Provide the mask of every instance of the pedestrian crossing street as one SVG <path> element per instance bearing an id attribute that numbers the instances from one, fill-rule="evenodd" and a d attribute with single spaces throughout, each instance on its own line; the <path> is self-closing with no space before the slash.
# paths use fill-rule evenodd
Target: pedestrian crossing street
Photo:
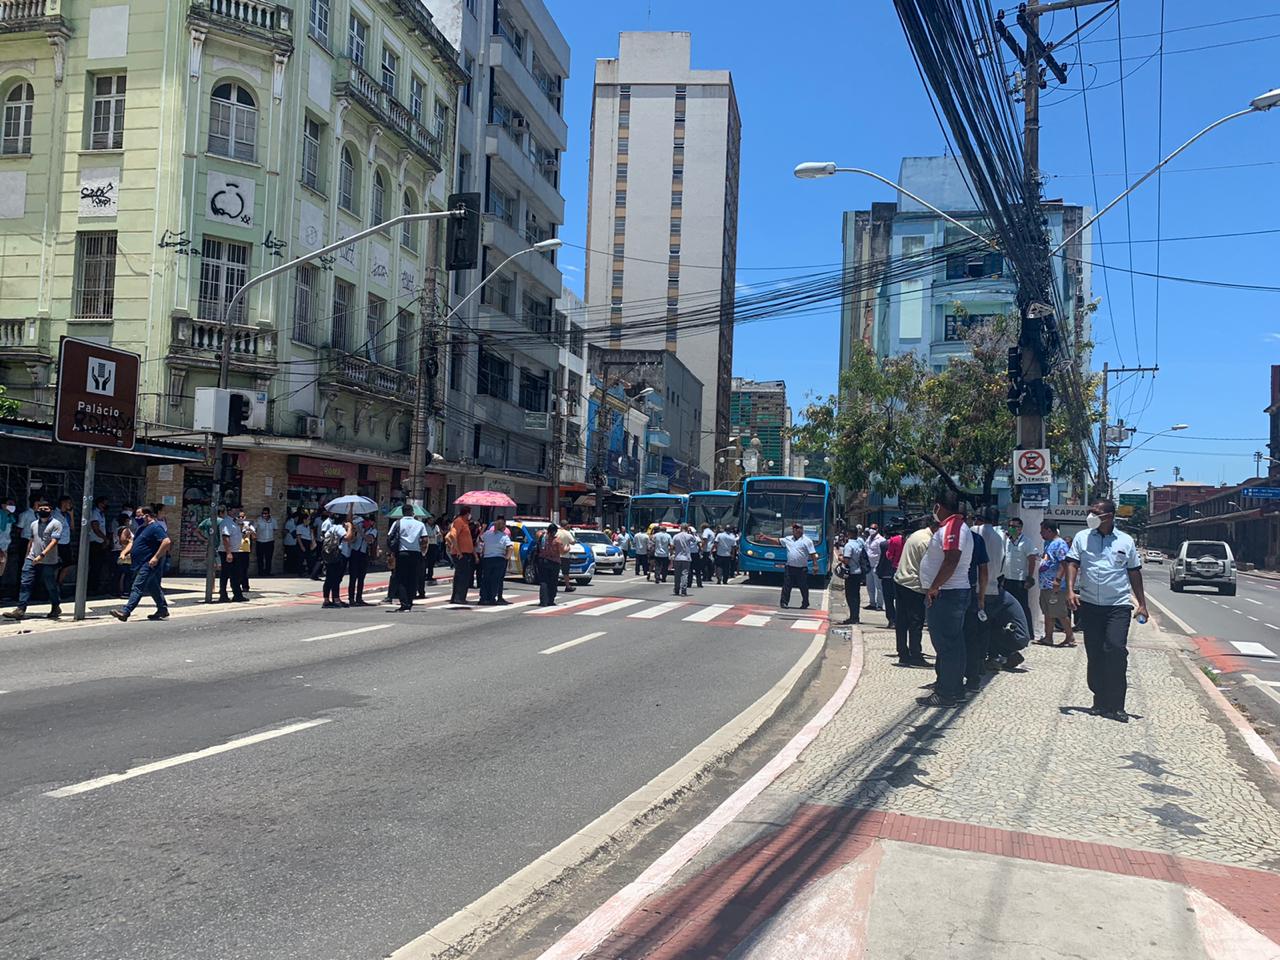
<path id="1" fill-rule="evenodd" d="M 539 607 L 537 595 L 512 594 L 508 606 L 453 605 L 447 592 L 415 601 L 414 610 L 434 613 L 487 616 L 501 614 L 546 617 L 569 617 L 610 618 L 645 621 L 681 622 L 719 627 L 786 629 L 814 633 L 827 629 L 827 613 L 820 610 L 780 609 L 748 603 L 701 603 L 686 599 L 655 601 L 645 598 L 597 596 L 560 596 L 555 606 Z"/>

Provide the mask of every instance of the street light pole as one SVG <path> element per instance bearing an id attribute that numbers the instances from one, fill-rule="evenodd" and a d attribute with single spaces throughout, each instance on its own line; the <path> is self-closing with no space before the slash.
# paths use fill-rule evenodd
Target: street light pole
<path id="1" fill-rule="evenodd" d="M 404 223 L 466 216 L 464 209 L 446 211 L 403 214 L 384 222 L 367 228 L 250 278 L 233 294 L 224 307 L 218 388 L 224 390 L 228 389 L 233 338 L 233 315 L 236 306 L 251 289 L 316 258 L 343 248 L 356 241 Z M 210 527 L 206 555 L 205 603 L 213 602 L 214 571 L 220 538 L 215 521 L 216 511 L 222 496 L 222 482 L 224 434 L 215 434 L 213 457 L 213 477 L 210 502 Z"/>

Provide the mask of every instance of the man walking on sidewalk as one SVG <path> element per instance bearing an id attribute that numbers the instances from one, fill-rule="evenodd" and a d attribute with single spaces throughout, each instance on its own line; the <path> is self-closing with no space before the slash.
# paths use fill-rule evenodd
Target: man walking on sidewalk
<path id="1" fill-rule="evenodd" d="M 959 511 L 959 497 L 955 489 L 943 488 L 937 497 L 934 514 L 940 526 L 931 537 L 920 568 L 921 583 L 926 587 L 927 621 L 935 653 L 936 686 L 932 695 L 916 699 L 920 705 L 932 707 L 950 707 L 962 703 L 966 657 L 964 625 L 971 594 L 969 583 L 969 567 L 974 548 L 972 534 Z"/>
<path id="2" fill-rule="evenodd" d="M 412 609 L 420 576 L 420 566 L 427 539 L 423 522 L 410 514 L 405 514 L 390 526 L 387 540 L 389 557 L 394 557 L 394 584 L 398 591 L 399 605 L 393 612 L 404 612 Z"/>
<path id="3" fill-rule="evenodd" d="M 470 527 L 471 506 L 462 505 L 451 527 L 451 555 L 454 560 L 454 574 L 452 586 L 451 603 L 458 605 L 467 605 L 467 594 L 472 585 L 472 578 L 475 567 L 475 546 Z M 417 579 L 410 587 L 416 589 Z"/>
<path id="4" fill-rule="evenodd" d="M 814 543 L 804 532 L 803 525 L 798 522 L 793 522 L 791 535 L 780 539 L 780 544 L 786 551 L 786 557 L 780 603 L 781 608 L 788 608 L 793 586 L 799 586 L 802 600 L 801 609 L 807 609 L 809 605 L 809 586 L 808 581 L 810 566 L 816 576 L 818 557 Z"/>
<path id="5" fill-rule="evenodd" d="M 1061 624 L 1066 635 L 1060 647 L 1075 647 L 1071 610 L 1068 600 L 1069 590 L 1064 567 L 1069 551 L 1069 545 L 1059 535 L 1059 528 L 1057 522 L 1046 520 L 1041 523 L 1041 531 L 1044 547 L 1039 563 L 1038 579 L 1040 590 L 1039 604 L 1044 620 L 1044 636 L 1036 643 L 1047 646 L 1055 646 L 1053 639 L 1055 622 Z"/>
<path id="6" fill-rule="evenodd" d="M 50 600 L 51 608 L 46 618 L 56 620 L 61 616 L 59 587 L 57 580 L 59 565 L 58 545 L 62 529 L 62 522 L 55 518 L 47 500 L 40 498 L 34 502 L 34 518 L 24 533 L 28 545 L 21 574 L 18 603 L 16 609 L 4 612 L 4 617 L 13 620 L 24 619 L 35 582 L 39 578 Z"/>
<path id="7" fill-rule="evenodd" d="M 1030 627 L 1032 620 L 1029 605 L 1029 583 L 1034 575 L 1038 556 L 1023 532 L 1022 519 L 1014 517 L 1007 522 L 1008 537 L 1002 573 L 1006 590 L 1021 605 L 1026 623 Z"/>
<path id="8" fill-rule="evenodd" d="M 165 558 L 172 546 L 172 542 L 164 525 L 157 521 L 152 507 L 144 506 L 140 508 L 142 516 L 142 527 L 134 536 L 128 549 L 133 573 L 133 583 L 129 597 L 123 608 L 111 609 L 112 616 L 121 621 L 127 621 L 144 594 L 150 596 L 157 609 L 146 618 L 155 621 L 166 620 L 169 616 L 168 605 L 163 593 L 162 582 Z"/>
<path id="9" fill-rule="evenodd" d="M 1111 499 L 1102 499 L 1091 505 L 1086 520 L 1089 529 L 1076 534 L 1066 558 L 1067 596 L 1071 610 L 1079 610 L 1087 658 L 1087 681 L 1094 698 L 1092 713 L 1125 723 L 1130 717 L 1124 710 L 1127 687 L 1127 641 L 1130 622 L 1134 612 L 1132 597 L 1137 599 L 1136 616 L 1145 623 L 1147 613 L 1140 558 L 1136 545 L 1129 535 L 1114 528 L 1115 505 Z"/>
<path id="10" fill-rule="evenodd" d="M 932 536 L 938 527 L 936 519 L 930 516 L 920 521 L 919 527 L 904 542 L 895 577 L 895 625 L 898 662 L 899 666 L 928 666 L 922 651 L 922 638 L 926 615 L 926 589 L 920 578 L 920 566 L 928 548 Z"/>

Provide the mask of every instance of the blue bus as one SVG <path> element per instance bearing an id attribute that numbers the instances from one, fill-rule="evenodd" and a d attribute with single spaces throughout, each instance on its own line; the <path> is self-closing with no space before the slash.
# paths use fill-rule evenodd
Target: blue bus
<path id="1" fill-rule="evenodd" d="M 686 521 L 694 526 L 696 532 L 700 532 L 706 525 L 714 528 L 718 526 L 739 528 L 741 524 L 741 493 L 727 490 L 693 491 L 688 496 Z"/>
<path id="2" fill-rule="evenodd" d="M 739 566 L 752 580 L 761 572 L 781 572 L 785 564 L 785 552 L 777 545 L 782 536 L 790 535 L 793 522 L 799 522 L 817 547 L 819 575 L 826 577 L 832 570 L 832 539 L 835 530 L 834 503 L 828 482 L 821 479 L 763 476 L 746 478 L 743 485 L 742 504 L 742 529 L 739 553 Z"/>
<path id="3" fill-rule="evenodd" d="M 647 529 L 651 524 L 660 523 L 680 524 L 684 522 L 688 498 L 684 495 L 663 493 L 637 495 L 631 498 L 627 514 L 627 530 Z"/>

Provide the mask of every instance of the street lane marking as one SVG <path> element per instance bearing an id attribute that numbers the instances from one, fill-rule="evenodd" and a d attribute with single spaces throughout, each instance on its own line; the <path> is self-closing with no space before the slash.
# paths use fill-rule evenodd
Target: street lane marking
<path id="1" fill-rule="evenodd" d="M 605 635 L 606 631 L 597 631 L 585 635 L 576 639 L 559 644 L 539 651 L 541 654 L 548 655 L 564 650 L 589 641 Z"/>
<path id="2" fill-rule="evenodd" d="M 799 619 L 792 623 L 792 630 L 805 630 L 814 631 L 819 629 L 822 625 L 822 621 L 814 619 Z"/>
<path id="3" fill-rule="evenodd" d="M 1189 635 L 1194 635 L 1197 633 L 1187 622 L 1183 620 L 1164 604 L 1156 599 L 1152 596 L 1148 595 L 1147 599 L 1157 607 L 1160 611 L 1177 625 L 1181 629 Z"/>
<path id="4" fill-rule="evenodd" d="M 45 796 L 53 798 L 63 798 L 80 794 L 144 775 L 287 735 L 330 722 L 330 718 L 320 718 L 287 725 L 283 727 L 235 739 L 214 746 L 135 767 L 120 773 L 107 775 L 46 792 Z"/>
<path id="5" fill-rule="evenodd" d="M 697 622 L 695 623 L 707 622 L 716 618 L 732 608 L 731 604 L 712 604 L 690 615 L 683 618 L 683 622 Z"/>
<path id="6" fill-rule="evenodd" d="M 749 614 L 744 616 L 736 622 L 736 626 L 747 626 L 756 627 L 768 625 L 772 617 L 755 614 Z"/>
<path id="7" fill-rule="evenodd" d="M 530 610 L 529 615 L 534 615 L 558 613 L 571 608 L 584 604 L 598 602 L 599 598 L 593 597 L 582 597 L 562 602 L 557 602 L 555 606 L 550 606 L 531 611 Z"/>
<path id="8" fill-rule="evenodd" d="M 1231 608 L 1233 613 L 1234 612 L 1239 615 L 1243 615 L 1242 611 L 1234 608 Z"/>
<path id="9" fill-rule="evenodd" d="M 644 600 L 637 598 L 616 600 L 587 610 L 578 611 L 576 615 L 589 616 L 599 616 L 621 610 L 642 603 Z"/>
<path id="10" fill-rule="evenodd" d="M 1280 688 L 1280 681 L 1266 680 L 1251 674 L 1241 674 L 1244 678 L 1263 685 Z"/>
<path id="11" fill-rule="evenodd" d="M 1280 630 L 1280 628 L 1275 625 L 1268 623 L 1264 623 L 1265 627 L 1275 630 Z"/>
<path id="12" fill-rule="evenodd" d="M 539 597 L 533 596 L 525 599 L 510 602 L 504 605 L 498 605 L 479 607 L 475 607 L 475 612 L 489 614 L 496 613 L 505 610 L 509 610 L 539 602 Z"/>
<path id="13" fill-rule="evenodd" d="M 1259 618 L 1249 615 L 1248 619 L 1254 622 L 1260 622 Z"/>
<path id="14" fill-rule="evenodd" d="M 1246 597 L 1247 598 L 1243 598 L 1248 602 L 1253 603 L 1257 605 L 1263 605 L 1263 603 L 1254 599 Z"/>
<path id="15" fill-rule="evenodd" d="M 637 612 L 627 615 L 631 619 L 653 619 L 684 606 L 689 602 L 686 601 L 668 601 L 642 611 Z"/>
<path id="16" fill-rule="evenodd" d="M 377 625 L 369 626 L 302 639 L 299 642 L 307 643 L 338 638 L 385 629 L 395 625 L 393 624 L 381 624 Z"/>
<path id="17" fill-rule="evenodd" d="M 1274 658 L 1275 654 L 1267 647 L 1260 643 L 1248 641 L 1229 641 L 1237 650 L 1241 654 L 1249 656 L 1257 656 L 1261 657 Z"/>

